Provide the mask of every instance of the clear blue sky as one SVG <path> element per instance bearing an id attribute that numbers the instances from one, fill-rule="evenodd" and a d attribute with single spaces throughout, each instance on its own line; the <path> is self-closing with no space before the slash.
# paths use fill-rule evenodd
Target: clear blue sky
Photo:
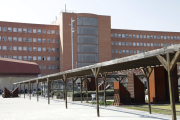
<path id="1" fill-rule="evenodd" d="M 21 22 L 30 23 L 49 24 L 55 20 L 55 16 L 59 16 L 60 10 L 64 9 L 65 3 L 67 10 L 74 10 L 78 13 L 90 13 L 102 15 L 107 15 L 111 16 L 111 27 L 118 29 L 127 29 L 144 30 L 167 31 L 171 31 L 180 32 L 180 0 L 0 0 L 0 21 L 4 21 Z"/>

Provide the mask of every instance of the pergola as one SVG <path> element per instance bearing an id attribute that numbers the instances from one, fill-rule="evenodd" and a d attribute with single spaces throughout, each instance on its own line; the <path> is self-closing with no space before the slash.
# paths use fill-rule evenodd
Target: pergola
<path id="1" fill-rule="evenodd" d="M 22 84 L 26 84 L 37 83 L 37 87 L 39 82 L 47 82 L 48 87 L 49 85 L 49 81 L 61 80 L 59 79 L 63 80 L 65 87 L 65 105 L 67 109 L 67 94 L 66 83 L 67 79 L 72 79 L 74 84 L 74 81 L 78 78 L 86 78 L 93 75 L 95 77 L 96 87 L 96 91 L 97 111 L 97 116 L 99 117 L 99 110 L 98 89 L 98 78 L 100 74 L 103 79 L 105 83 L 107 76 L 108 73 L 123 71 L 135 69 L 142 69 L 147 80 L 148 97 L 149 113 L 151 114 L 150 94 L 149 87 L 149 77 L 154 67 L 160 66 L 164 66 L 168 73 L 169 91 L 170 96 L 170 100 L 172 115 L 172 120 L 176 120 L 176 112 L 175 105 L 174 92 L 172 78 L 172 71 L 178 62 L 180 62 L 180 44 L 176 44 L 178 45 L 175 45 L 158 49 L 130 56 L 117 59 L 99 63 L 83 67 L 65 71 L 45 76 L 27 80 L 15 83 L 13 84 Z M 48 88 L 48 104 L 50 104 L 49 95 L 49 87 Z M 38 99 L 38 94 L 37 96 L 37 101 Z"/>

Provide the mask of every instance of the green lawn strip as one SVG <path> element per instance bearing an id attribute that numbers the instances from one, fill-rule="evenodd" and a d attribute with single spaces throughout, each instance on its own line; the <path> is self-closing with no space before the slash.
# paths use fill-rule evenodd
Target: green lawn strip
<path id="1" fill-rule="evenodd" d="M 171 115 L 171 106 L 169 105 L 153 105 L 152 104 L 151 109 L 152 112 L 162 114 Z M 143 111 L 147 111 L 148 113 L 148 105 L 140 105 L 130 106 L 126 105 L 128 106 L 121 106 L 128 109 L 140 110 Z M 180 116 L 180 105 L 176 105 L 176 112 L 177 116 Z"/>
<path id="2" fill-rule="evenodd" d="M 108 105 L 112 105 L 113 102 L 114 104 L 114 101 L 106 101 L 107 106 Z M 106 102 L 102 101 L 98 104 L 105 105 L 105 103 Z M 88 102 L 86 103 L 92 104 L 92 102 Z M 93 104 L 96 104 L 96 102 L 93 102 Z"/>

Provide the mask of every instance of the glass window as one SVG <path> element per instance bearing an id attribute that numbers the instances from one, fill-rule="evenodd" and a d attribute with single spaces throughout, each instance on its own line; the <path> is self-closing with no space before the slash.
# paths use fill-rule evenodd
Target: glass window
<path id="1" fill-rule="evenodd" d="M 118 45 L 121 46 L 121 42 L 118 42 Z"/>
<path id="2" fill-rule="evenodd" d="M 125 38 L 125 34 L 122 34 L 122 38 Z"/>
<path id="3" fill-rule="evenodd" d="M 129 42 L 129 45 L 132 46 L 132 42 Z"/>
<path id="4" fill-rule="evenodd" d="M 131 35 L 130 33 L 129 38 L 132 38 L 132 34 Z"/>
<path id="5" fill-rule="evenodd" d="M 42 31 L 43 34 L 46 34 L 46 30 L 44 28 Z"/>
<path id="6" fill-rule="evenodd" d="M 146 39 L 146 35 L 144 35 L 144 39 Z"/>
<path id="7" fill-rule="evenodd" d="M 136 42 L 133 42 L 133 46 L 136 46 Z"/>
<path id="8" fill-rule="evenodd" d="M 18 28 L 18 32 L 22 32 L 22 28 Z"/>
<path id="9" fill-rule="evenodd" d="M 50 43 L 50 39 L 47 39 L 47 43 Z"/>
<path id="10" fill-rule="evenodd" d="M 13 56 L 13 59 L 17 59 L 17 56 Z"/>
<path id="11" fill-rule="evenodd" d="M 27 47 L 23 47 L 23 51 L 27 51 Z"/>
<path id="12" fill-rule="evenodd" d="M 153 35 L 151 35 L 150 38 L 153 39 Z"/>
<path id="13" fill-rule="evenodd" d="M 39 69 L 41 69 L 41 65 L 39 65 Z"/>
<path id="14" fill-rule="evenodd" d="M 8 46 L 8 50 L 12 50 L 12 46 Z"/>
<path id="15" fill-rule="evenodd" d="M 56 39 L 56 43 L 59 43 L 59 39 Z"/>
<path id="16" fill-rule="evenodd" d="M 36 38 L 33 38 L 33 42 L 36 42 Z"/>
<path id="17" fill-rule="evenodd" d="M 114 53 L 114 49 L 113 50 L 112 48 L 111 53 Z"/>
<path id="18" fill-rule="evenodd" d="M 136 54 L 136 50 L 134 50 L 134 54 Z"/>
<path id="19" fill-rule="evenodd" d="M 17 46 L 13 46 L 13 50 L 16 51 L 17 51 Z"/>
<path id="20" fill-rule="evenodd" d="M 1 25 L 0 27 L 0 32 L 1 30 Z"/>
<path id="21" fill-rule="evenodd" d="M 136 36 L 137 35 L 133 34 L 133 38 L 136 38 Z"/>
<path id="22" fill-rule="evenodd" d="M 153 43 L 151 43 L 151 46 L 153 46 Z"/>
<path id="23" fill-rule="evenodd" d="M 139 38 L 139 35 L 136 35 L 136 38 Z"/>
<path id="24" fill-rule="evenodd" d="M 52 43 L 55 43 L 55 39 L 52 39 Z"/>
<path id="25" fill-rule="evenodd" d="M 22 51 L 22 47 L 19 46 L 18 49 L 18 51 Z"/>
<path id="26" fill-rule="evenodd" d="M 18 60 L 22 60 L 22 56 L 18 56 Z"/>
<path id="27" fill-rule="evenodd" d="M 125 54 L 125 50 L 122 50 L 122 53 Z"/>
<path id="28" fill-rule="evenodd" d="M 33 29 L 33 33 L 36 33 L 36 29 Z"/>
<path id="29" fill-rule="evenodd" d="M 46 51 L 46 47 L 44 47 L 43 46 L 42 51 Z"/>
<path id="30" fill-rule="evenodd" d="M 51 69 L 51 66 L 49 65 L 47 65 L 47 69 Z"/>
<path id="31" fill-rule="evenodd" d="M 0 42 L 1 40 L 1 35 L 0 37 Z"/>
<path id="32" fill-rule="evenodd" d="M 164 44 L 165 47 L 167 47 L 167 44 Z"/>
<path id="33" fill-rule="evenodd" d="M 140 52 L 140 50 L 137 50 L 137 54 L 141 53 Z"/>
<path id="34" fill-rule="evenodd" d="M 2 40 L 5 41 L 6 41 L 6 37 L 4 35 Z"/>
<path id="35" fill-rule="evenodd" d="M 128 34 L 126 34 L 126 38 L 128 38 Z"/>
<path id="36" fill-rule="evenodd" d="M 28 38 L 28 42 L 32 42 L 32 38 Z"/>
<path id="37" fill-rule="evenodd" d="M 27 56 L 23 56 L 23 60 L 27 60 Z"/>
<path id="38" fill-rule="evenodd" d="M 180 40 L 180 36 L 178 36 L 177 39 Z"/>
<path id="39" fill-rule="evenodd" d="M 140 35 L 141 40 L 143 37 L 143 35 Z"/>
<path id="40" fill-rule="evenodd" d="M 52 48 L 52 52 L 55 52 L 55 48 Z"/>
<path id="41" fill-rule="evenodd" d="M 40 61 L 41 60 L 41 56 L 38 56 L 38 60 Z"/>
<path id="42" fill-rule="evenodd" d="M 59 69 L 59 65 L 57 65 L 56 68 Z"/>
<path id="43" fill-rule="evenodd" d="M 28 29 L 28 33 L 32 33 L 32 29 Z"/>
<path id="44" fill-rule="evenodd" d="M 27 42 L 27 38 L 24 37 L 23 40 L 23 42 Z"/>
<path id="45" fill-rule="evenodd" d="M 8 32 L 12 32 L 12 28 L 10 27 L 8 27 Z"/>
<path id="46" fill-rule="evenodd" d="M 150 43 L 147 43 L 147 46 L 150 46 Z"/>
<path id="47" fill-rule="evenodd" d="M 121 38 L 121 34 L 118 34 L 118 37 Z"/>
<path id="48" fill-rule="evenodd" d="M 141 41 L 140 46 L 143 46 L 143 43 Z"/>
<path id="49" fill-rule="evenodd" d="M 146 43 L 144 43 L 144 46 L 146 46 Z"/>
<path id="50" fill-rule="evenodd" d="M 52 69 L 55 69 L 55 65 L 52 65 Z"/>
<path id="51" fill-rule="evenodd" d="M 115 45 L 117 45 L 117 42 L 115 42 Z"/>
<path id="52" fill-rule="evenodd" d="M 150 39 L 150 37 L 151 36 L 147 35 L 147 39 Z"/>
<path id="53" fill-rule="evenodd" d="M 59 61 L 59 57 L 56 57 L 56 60 Z"/>
<path id="54" fill-rule="evenodd" d="M 164 35 L 164 39 L 167 39 L 166 35 L 165 37 Z"/>
<path id="55" fill-rule="evenodd" d="M 47 51 L 50 52 L 50 48 L 48 46 Z"/>
<path id="56" fill-rule="evenodd" d="M 118 50 L 116 48 L 115 53 L 118 53 Z"/>
<path id="57" fill-rule="evenodd" d="M 174 40 L 176 40 L 176 36 L 174 36 Z"/>
<path id="58" fill-rule="evenodd" d="M 41 33 L 41 29 L 38 29 L 38 33 Z"/>
<path id="59" fill-rule="evenodd" d="M 41 51 L 41 47 L 38 47 L 38 51 Z"/>
<path id="60" fill-rule="evenodd" d="M 115 34 L 111 33 L 111 37 L 114 37 L 114 35 Z"/>
<path id="61" fill-rule="evenodd" d="M 139 46 L 139 42 L 137 42 L 137 46 Z"/>
<path id="62" fill-rule="evenodd" d="M 126 50 L 126 54 L 129 54 L 129 50 Z"/>
<path id="63" fill-rule="evenodd" d="M 157 36 L 157 39 L 160 39 L 160 36 Z"/>
<path id="64" fill-rule="evenodd" d="M 154 36 L 154 39 L 156 39 L 156 36 Z"/>
<path id="65" fill-rule="evenodd" d="M 17 41 L 17 37 L 13 37 L 13 41 Z"/>
<path id="66" fill-rule="evenodd" d="M 47 30 L 47 34 L 50 34 L 50 30 Z"/>
<path id="67" fill-rule="evenodd" d="M 33 60 L 37 60 L 36 56 L 33 56 Z"/>
<path id="68" fill-rule="evenodd" d="M 56 34 L 59 34 L 59 30 L 56 30 Z"/>
<path id="69" fill-rule="evenodd" d="M 170 40 L 170 36 L 167 36 L 167 39 Z"/>
<path id="70" fill-rule="evenodd" d="M 126 46 L 130 45 L 128 44 L 130 43 L 126 42 Z"/>
<path id="71" fill-rule="evenodd" d="M 51 60 L 49 56 L 47 56 L 47 61 L 50 61 Z"/>
<path id="72" fill-rule="evenodd" d="M 55 61 L 55 57 L 52 57 L 52 61 Z"/>
<path id="73" fill-rule="evenodd" d="M 157 45 L 155 42 L 154 44 L 155 48 Z"/>
<path id="74" fill-rule="evenodd" d="M 117 37 L 117 34 L 115 34 L 115 37 Z"/>
<path id="75" fill-rule="evenodd" d="M 158 43 L 158 47 L 160 47 L 160 43 Z"/>
<path id="76" fill-rule="evenodd" d="M 59 48 L 56 48 L 56 52 L 59 52 Z"/>
<path id="77" fill-rule="evenodd" d="M 143 50 L 141 50 L 141 53 L 143 53 Z"/>
<path id="78" fill-rule="evenodd" d="M 163 47 L 163 43 L 161 43 L 161 47 Z"/>
<path id="79" fill-rule="evenodd" d="M 8 58 L 12 59 L 12 56 L 10 55 L 8 55 Z"/>
<path id="80" fill-rule="evenodd" d="M 38 38 L 38 43 L 41 43 L 41 38 Z"/>
<path id="81" fill-rule="evenodd" d="M 41 59 L 45 61 L 46 60 L 46 56 L 42 56 L 44 57 Z"/>
<path id="82" fill-rule="evenodd" d="M 28 56 L 28 60 L 32 60 L 32 56 Z"/>
<path id="83" fill-rule="evenodd" d="M 173 40 L 173 36 L 171 36 L 171 40 Z"/>
<path id="84" fill-rule="evenodd" d="M 52 34 L 55 34 L 55 30 L 52 30 Z"/>
<path id="85" fill-rule="evenodd" d="M 133 54 L 133 50 L 130 50 L 130 54 Z"/>
<path id="86" fill-rule="evenodd" d="M 2 49 L 3 50 L 7 50 L 7 46 L 3 46 Z"/>
<path id="87" fill-rule="evenodd" d="M 122 42 L 122 46 L 125 46 L 125 42 Z"/>
<path id="88" fill-rule="evenodd" d="M 33 47 L 33 51 L 36 51 L 38 49 L 35 47 Z"/>
<path id="89" fill-rule="evenodd" d="M 121 50 L 119 50 L 119 53 L 121 53 Z"/>
<path id="90" fill-rule="evenodd" d="M 2 27 L 3 32 L 4 31 L 7 31 L 7 28 L 6 27 Z"/>
<path id="91" fill-rule="evenodd" d="M 161 39 L 163 39 L 163 36 L 161 36 Z"/>
<path id="92" fill-rule="evenodd" d="M 13 28 L 13 32 L 17 32 L 17 28 Z"/>
<path id="93" fill-rule="evenodd" d="M 28 47 L 28 51 L 32 51 L 32 47 Z"/>
<path id="94" fill-rule="evenodd" d="M 27 33 L 27 28 L 23 28 L 23 33 Z"/>
<path id="95" fill-rule="evenodd" d="M 46 39 L 42 39 L 43 43 L 46 43 Z"/>
<path id="96" fill-rule="evenodd" d="M 18 37 L 18 41 L 21 42 L 22 42 L 22 37 Z"/>

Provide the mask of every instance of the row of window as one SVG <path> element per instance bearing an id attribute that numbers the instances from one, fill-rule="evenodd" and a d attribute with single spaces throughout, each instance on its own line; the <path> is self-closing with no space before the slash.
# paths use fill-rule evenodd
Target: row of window
<path id="1" fill-rule="evenodd" d="M 45 34 L 55 34 L 56 31 L 56 34 L 59 34 L 59 30 L 54 31 L 56 30 L 49 30 L 41 29 L 43 30 L 39 29 L 35 29 L 27 28 L 23 28 L 9 27 L 2 27 L 2 31 L 1 28 L 1 25 L 0 27 L 0 31 L 1 31 L 7 32 L 5 31 L 9 32 L 13 32 L 26 33 L 37 33 L 42 34 L 40 33 Z"/>
<path id="2" fill-rule="evenodd" d="M 56 39 L 56 42 L 55 39 L 47 39 L 47 42 L 45 38 L 44 37 L 41 42 L 41 39 L 42 38 L 30 38 L 22 37 L 24 38 L 20 37 L 10 37 L 2 36 L 2 41 L 13 41 L 17 42 L 15 41 L 23 42 L 21 41 L 26 42 L 35 42 L 42 43 L 40 42 L 44 43 L 48 42 L 46 43 L 56 43 L 54 42 L 59 43 L 59 39 Z M 0 42 L 1 40 L 1 35 L 0 37 Z"/>
<path id="3" fill-rule="evenodd" d="M 55 69 L 55 65 L 39 65 L 39 68 L 42 69 Z M 57 64 L 56 69 L 59 69 L 59 65 L 58 66 Z"/>
<path id="4" fill-rule="evenodd" d="M 42 61 L 40 60 L 47 61 L 45 60 L 50 61 L 52 61 L 50 60 L 55 61 L 55 60 L 59 61 L 59 57 L 54 58 L 56 57 L 44 56 L 20 56 L 12 55 L 14 56 L 8 55 L 9 56 L 3 55 L 1 56 L 0 54 L 0 57 L 13 59 L 22 60 L 26 60 L 24 61 L 29 60 L 30 61 L 31 60 L 35 60 Z"/>
<path id="5" fill-rule="evenodd" d="M 47 48 L 45 47 L 40 48 L 42 47 L 28 47 L 14 46 L 2 46 L 2 50 L 11 50 L 18 51 L 16 50 L 21 51 L 45 51 L 52 52 L 50 51 L 55 52 L 56 49 L 56 52 L 59 52 L 59 48 L 55 48 L 57 49 L 48 47 Z M 1 47 L 0 45 L 0 49 L 1 51 Z"/>
<path id="6" fill-rule="evenodd" d="M 176 44 L 172 44 L 168 43 L 169 44 L 165 43 L 150 43 L 136 42 L 113 42 L 112 40 L 111 45 L 127 46 L 150 46 L 154 47 L 152 46 L 157 47 L 165 47 L 173 45 L 174 45 Z"/>
<path id="7" fill-rule="evenodd" d="M 111 33 L 111 37 L 115 37 L 118 38 L 116 37 L 121 38 L 136 38 L 140 39 L 138 38 L 145 39 L 158 39 L 173 40 L 180 40 L 180 36 L 164 36 L 160 35 L 162 36 L 158 35 L 160 36 L 152 35 L 142 35 L 128 34 L 115 34 Z"/>
<path id="8" fill-rule="evenodd" d="M 125 54 L 136 54 L 140 53 L 147 52 L 147 50 L 119 50 L 115 49 L 117 50 L 112 49 L 111 52 L 112 53 L 118 53 L 122 54 L 120 53 Z"/>

